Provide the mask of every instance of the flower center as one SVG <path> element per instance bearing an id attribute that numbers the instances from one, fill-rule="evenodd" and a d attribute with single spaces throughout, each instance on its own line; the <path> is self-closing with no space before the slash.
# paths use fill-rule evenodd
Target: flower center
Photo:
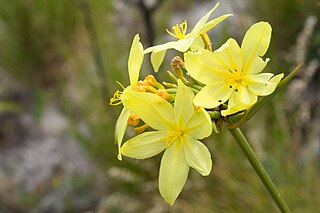
<path id="1" fill-rule="evenodd" d="M 172 27 L 173 32 L 171 32 L 167 29 L 166 28 L 167 33 L 176 38 L 180 39 L 184 39 L 184 38 L 186 34 L 187 28 L 187 24 L 186 20 L 180 24 L 177 24 Z"/>
<path id="2" fill-rule="evenodd" d="M 243 76 L 241 76 L 241 71 L 237 70 L 239 69 L 236 69 L 236 68 L 232 70 L 230 69 L 229 68 L 229 72 L 227 76 L 227 80 L 226 80 L 228 84 L 232 85 L 231 86 L 235 86 L 242 83 L 243 79 Z M 233 87 L 229 87 L 231 88 Z"/>
<path id="3" fill-rule="evenodd" d="M 166 139 L 166 144 L 169 146 L 173 144 L 176 140 L 182 137 L 183 133 L 184 132 L 179 131 L 171 130 L 168 133 L 168 137 Z"/>

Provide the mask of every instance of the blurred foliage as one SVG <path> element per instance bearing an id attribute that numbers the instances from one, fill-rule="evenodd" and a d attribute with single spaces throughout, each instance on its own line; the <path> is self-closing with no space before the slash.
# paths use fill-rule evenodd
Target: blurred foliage
<path id="1" fill-rule="evenodd" d="M 124 84 L 128 84 L 127 59 L 132 37 L 136 33 L 141 32 L 143 44 L 147 39 L 140 10 L 129 1 L 81 0 L 16 0 L 9 3 L 5 0 L 0 0 L 0 71 L 6 73 L 30 91 L 31 98 L 26 100 L 33 103 L 18 102 L 23 111 L 31 110 L 35 117 L 40 117 L 47 103 L 55 103 L 69 119 L 72 133 L 94 161 L 97 171 L 92 177 L 78 177 L 61 180 L 58 185 L 63 189 L 70 189 L 70 193 L 63 193 L 56 208 L 64 212 L 91 211 L 105 210 L 107 212 L 246 212 L 275 212 L 277 209 L 264 187 L 227 131 L 208 139 L 206 143 L 212 152 L 214 163 L 212 172 L 209 177 L 202 177 L 194 171 L 190 171 L 190 177 L 184 190 L 174 206 L 170 208 L 160 197 L 157 186 L 158 167 L 161 156 L 142 161 L 125 158 L 122 162 L 117 160 L 117 147 L 114 143 L 114 125 L 121 107 L 109 107 L 108 100 L 119 87 L 115 82 L 117 80 Z M 294 212 L 316 212 L 320 207 L 320 178 L 319 157 L 315 151 L 304 154 L 304 146 L 297 147 L 292 141 L 292 123 L 285 111 L 285 93 L 283 92 L 257 114 L 244 128 L 255 150 L 286 200 Z M 257 19 L 269 21 L 273 27 L 272 51 L 267 55 L 272 59 L 268 68 L 275 72 L 285 72 L 293 63 L 284 60 L 281 54 L 288 51 L 295 41 L 309 14 L 319 17 L 319 7 L 316 0 L 299 0 L 259 1 L 247 0 L 249 13 Z M 164 34 L 173 11 L 185 11 L 197 6 L 200 1 L 190 1 L 188 5 L 183 1 L 166 1 L 154 12 L 153 21 L 156 28 L 156 41 L 163 39 Z M 0 210 L 14 210 L 14 205 L 25 211 L 30 211 L 40 203 L 43 191 L 28 192 L 21 190 L 20 194 L 9 194 L 11 206 L 3 207 L 4 198 L 0 197 Z M 320 37 L 319 27 L 315 27 L 315 31 L 309 46 L 308 60 L 317 57 L 319 53 Z M 151 71 L 147 55 L 142 74 L 144 76 Z M 101 181 L 98 174 L 105 177 L 103 187 L 95 182 Z M 50 192 L 56 187 L 50 183 L 46 189 Z M 84 200 L 77 200 L 75 194 L 80 194 Z M 305 155 L 313 156 L 306 160 Z M 169 64 L 162 67 L 168 68 Z M 245 31 L 238 26 L 239 30 Z"/>

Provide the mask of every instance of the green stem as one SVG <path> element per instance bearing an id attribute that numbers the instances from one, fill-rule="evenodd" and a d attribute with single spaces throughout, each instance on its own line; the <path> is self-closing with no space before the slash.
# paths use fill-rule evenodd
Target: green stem
<path id="1" fill-rule="evenodd" d="M 291 212 L 289 208 L 281 196 L 273 182 L 261 163 L 260 162 L 243 134 L 239 128 L 234 128 L 236 129 L 229 129 L 229 130 L 236 141 L 244 153 L 254 169 L 269 192 L 279 208 L 282 212 L 289 213 Z"/>

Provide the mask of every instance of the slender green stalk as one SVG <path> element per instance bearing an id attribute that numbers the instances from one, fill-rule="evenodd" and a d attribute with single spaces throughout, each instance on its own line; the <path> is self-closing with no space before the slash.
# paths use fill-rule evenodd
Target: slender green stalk
<path id="1" fill-rule="evenodd" d="M 279 208 L 282 212 L 289 213 L 291 212 L 285 201 L 284 201 L 270 177 L 260 162 L 243 134 L 239 128 L 234 128 L 236 129 L 229 129 L 229 130 L 236 141 L 242 150 L 254 169 L 269 192 Z"/>

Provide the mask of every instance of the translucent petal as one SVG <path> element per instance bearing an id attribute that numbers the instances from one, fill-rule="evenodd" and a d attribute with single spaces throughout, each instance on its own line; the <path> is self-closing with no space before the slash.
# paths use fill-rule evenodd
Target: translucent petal
<path id="1" fill-rule="evenodd" d="M 132 44 L 129 55 L 128 64 L 128 69 L 130 81 L 130 84 L 133 85 L 137 83 L 139 77 L 139 73 L 142 65 L 144 54 L 143 47 L 141 42 L 139 42 L 140 38 L 138 33 L 134 38 Z"/>
<path id="2" fill-rule="evenodd" d="M 163 51 L 153 52 L 151 54 L 151 63 L 155 72 L 158 72 L 159 68 L 162 63 L 166 53 L 166 50 L 161 50 Z"/>
<path id="3" fill-rule="evenodd" d="M 230 86 L 225 83 L 226 82 L 213 82 L 217 84 L 213 85 L 208 85 L 206 86 L 195 96 L 194 103 L 197 106 L 201 106 L 205 108 L 214 108 L 227 101 L 232 93 L 233 89 L 228 87 Z"/>
<path id="4" fill-rule="evenodd" d="M 216 59 L 214 54 L 210 51 L 206 50 L 202 50 L 201 52 L 197 52 L 195 53 L 189 52 L 184 54 L 185 66 L 186 69 L 191 76 L 195 79 L 203 83 L 208 84 L 212 83 L 214 81 L 224 81 L 226 77 L 225 76 L 226 73 L 228 73 L 228 69 L 221 63 Z"/>
<path id="5" fill-rule="evenodd" d="M 174 105 L 174 110 L 175 118 L 177 125 L 178 129 L 184 129 L 193 114 L 194 110 L 193 101 L 194 95 L 192 91 L 184 85 L 184 83 L 180 80 L 178 80 L 178 87 Z"/>
<path id="6" fill-rule="evenodd" d="M 201 175 L 205 176 L 209 175 L 211 171 L 212 165 L 211 155 L 208 149 L 204 144 L 199 141 L 188 135 L 184 135 L 183 138 L 183 142 L 182 142 L 185 154 L 186 160 L 189 166 L 193 168 L 198 171 Z"/>
<path id="7" fill-rule="evenodd" d="M 284 74 L 279 74 L 275 76 L 272 78 L 270 77 L 274 74 L 268 75 L 266 75 L 271 73 L 269 73 L 263 73 L 263 74 L 248 76 L 248 77 L 252 82 L 252 83 L 248 85 L 249 90 L 254 94 L 260 96 L 266 96 L 272 93 L 275 89 L 281 80 L 283 78 Z"/>
<path id="8" fill-rule="evenodd" d="M 190 36 L 188 37 L 194 37 L 199 34 L 200 30 L 204 27 L 208 19 L 212 13 L 219 5 L 219 3 L 217 3 L 213 8 L 198 21 L 192 30 L 188 35 Z"/>
<path id="9" fill-rule="evenodd" d="M 211 135 L 212 131 L 212 123 L 211 119 L 209 115 L 204 108 L 200 108 L 200 109 L 194 111 L 192 116 L 187 125 L 184 131 L 187 134 L 197 139 L 202 139 L 207 137 Z"/>
<path id="10" fill-rule="evenodd" d="M 188 50 L 192 44 L 194 40 L 194 38 L 189 38 L 191 39 L 182 39 L 174 41 L 172 41 L 159 45 L 158 45 L 151 47 L 147 48 L 144 52 L 145 53 L 147 53 L 154 52 L 152 53 L 159 52 L 170 49 L 175 49 L 181 52 L 184 52 Z"/>
<path id="11" fill-rule="evenodd" d="M 160 169 L 159 174 L 159 190 L 161 195 L 165 200 L 167 202 L 172 206 L 178 196 L 182 190 L 188 177 L 189 167 L 186 161 L 185 156 L 184 150 L 180 141 L 177 141 L 170 147 L 165 151 L 161 161 Z"/>
<path id="12" fill-rule="evenodd" d="M 176 125 L 175 124 L 174 112 L 173 108 L 170 103 L 161 97 L 152 93 L 139 92 L 135 92 L 125 89 L 122 95 L 122 101 L 125 107 L 129 109 L 151 127 L 157 130 L 166 130 L 175 129 Z"/>
<path id="13" fill-rule="evenodd" d="M 186 52 L 191 46 L 195 38 L 190 38 L 188 39 L 181 39 L 177 41 L 168 42 L 167 44 L 172 48 L 178 50 L 180 52 Z"/>
<path id="14" fill-rule="evenodd" d="M 145 132 L 125 142 L 121 148 L 121 154 L 122 154 L 129 157 L 137 159 L 142 159 L 149 158 L 158 154 L 168 147 L 166 144 L 165 139 L 168 135 L 168 131 L 154 131 L 150 132 Z"/>
<path id="15" fill-rule="evenodd" d="M 241 47 L 244 63 L 244 70 L 249 70 L 251 65 L 256 58 L 256 57 L 260 56 L 262 57 L 266 52 L 269 46 L 270 42 L 272 29 L 269 23 L 267 22 L 258 22 L 250 27 L 249 29 L 246 33 L 243 40 Z"/>
<path id="16" fill-rule="evenodd" d="M 210 30 L 218 24 L 230 16 L 232 16 L 232 14 L 227 14 L 223 15 L 217 18 L 210 21 L 203 26 L 200 30 L 198 34 L 201 34 L 206 32 Z"/>
<path id="17" fill-rule="evenodd" d="M 127 122 L 131 111 L 124 107 L 120 114 L 118 119 L 116 123 L 115 130 L 115 139 L 117 140 L 118 148 L 118 159 L 121 160 L 122 160 L 122 155 L 121 157 L 120 149 L 124 135 L 126 131 L 128 124 L 128 122 Z"/>
<path id="18" fill-rule="evenodd" d="M 190 48 L 192 52 L 194 52 L 202 50 L 205 48 L 205 45 L 202 38 L 200 37 L 202 36 L 197 36 L 193 42 Z"/>
<path id="19" fill-rule="evenodd" d="M 226 43 L 221 46 L 220 48 L 215 51 L 214 52 L 215 57 L 219 60 L 220 63 L 224 64 L 226 70 L 227 68 L 228 72 L 230 69 L 232 72 L 236 69 L 237 71 L 241 71 L 242 69 L 242 54 L 239 46 L 235 39 L 231 38 L 229 39 L 228 39 Z"/>

